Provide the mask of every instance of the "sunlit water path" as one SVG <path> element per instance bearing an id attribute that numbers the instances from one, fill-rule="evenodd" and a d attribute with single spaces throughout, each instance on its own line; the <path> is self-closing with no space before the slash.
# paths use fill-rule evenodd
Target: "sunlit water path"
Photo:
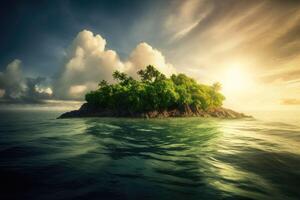
<path id="1" fill-rule="evenodd" d="M 265 122 L 253 119 L 243 120 L 229 120 L 189 118 L 144 120 L 140 119 L 120 119 L 100 118 L 70 119 L 56 120 L 60 112 L 39 111 L 31 112 L 27 111 L 19 112 L 8 111 L 1 112 L 0 125 L 0 153 L 1 199 L 137 199 L 300 199 L 300 127 L 286 123 L 272 122 Z"/>

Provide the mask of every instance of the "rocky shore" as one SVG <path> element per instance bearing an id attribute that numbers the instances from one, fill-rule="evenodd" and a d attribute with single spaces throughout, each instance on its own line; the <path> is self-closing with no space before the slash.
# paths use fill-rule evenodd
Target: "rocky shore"
<path id="1" fill-rule="evenodd" d="M 132 112 L 124 110 L 120 111 L 121 110 L 116 110 L 106 109 L 94 106 L 87 103 L 84 103 L 80 108 L 80 109 L 64 113 L 57 118 L 71 118 L 94 117 L 122 117 L 145 118 L 157 118 L 180 117 L 210 117 L 230 119 L 234 119 L 252 117 L 242 113 L 236 112 L 232 110 L 221 107 L 217 108 L 212 108 L 204 111 L 193 107 L 187 106 L 180 108 L 174 108 L 167 110 L 162 110 L 158 111 L 158 110 L 143 112 Z"/>

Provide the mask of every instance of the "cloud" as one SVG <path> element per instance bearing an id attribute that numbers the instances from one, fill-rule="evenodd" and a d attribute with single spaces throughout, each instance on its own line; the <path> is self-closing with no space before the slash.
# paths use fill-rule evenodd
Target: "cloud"
<path id="1" fill-rule="evenodd" d="M 272 103 L 278 105 L 278 100 L 288 97 L 298 98 L 300 79 L 299 67 L 300 59 L 300 1 L 295 1 L 291 0 L 283 1 L 276 0 L 272 1 L 252 0 L 253 1 L 219 0 L 185 0 L 187 1 L 174 0 L 167 11 L 165 19 L 165 29 L 169 39 L 169 43 L 167 47 L 166 55 L 176 66 L 177 70 L 195 78 L 201 82 L 210 83 L 214 81 L 220 81 L 225 87 L 231 86 L 230 81 L 225 82 L 223 80 L 226 73 L 237 67 L 242 71 L 251 74 L 250 79 L 255 83 L 255 87 L 246 88 L 243 84 L 243 90 L 225 94 L 227 98 L 225 102 L 239 102 L 245 103 L 244 99 L 251 99 L 258 88 L 271 88 L 271 91 L 261 93 L 258 99 L 261 99 L 260 107 L 267 106 Z M 251 103 L 254 108 L 259 104 Z"/>
<path id="2" fill-rule="evenodd" d="M 0 72 L 0 98 L 10 101 L 29 102 L 36 102 L 47 99 L 72 99 L 81 100 L 88 91 L 96 89 L 100 80 L 106 80 L 113 83 L 112 73 L 116 70 L 125 72 L 137 79 L 136 71 L 144 68 L 148 65 L 154 65 L 163 73 L 167 75 L 175 74 L 175 69 L 170 63 L 166 62 L 165 58 L 160 51 L 143 42 L 137 45 L 130 55 L 125 61 L 121 61 L 117 53 L 112 50 L 106 49 L 106 40 L 102 37 L 87 30 L 80 31 L 66 51 L 66 55 L 65 60 L 58 73 L 54 76 L 53 80 L 50 81 L 43 77 L 31 78 L 25 77 L 22 71 L 21 61 L 16 59 L 8 65 L 5 72 Z"/>
<path id="3" fill-rule="evenodd" d="M 267 83 L 271 83 L 282 82 L 287 83 L 296 82 L 300 82 L 300 70 L 298 69 L 294 69 L 292 70 L 281 70 L 273 72 L 270 74 L 265 75 L 261 77 L 262 80 Z"/>
<path id="4" fill-rule="evenodd" d="M 5 71 L 0 73 L 0 98 L 11 101 L 20 102 L 37 102 L 43 99 L 47 99 L 51 98 L 52 91 L 50 87 L 47 87 L 45 78 L 37 77 L 39 78 L 31 78 L 25 77 L 22 71 L 21 64 L 22 64 L 20 60 L 17 59 L 8 64 Z"/>
<path id="5" fill-rule="evenodd" d="M 139 44 L 138 44 L 134 50 L 132 52 L 128 60 L 125 64 L 125 71 L 131 75 L 136 77 L 136 72 L 141 69 L 143 69 L 148 65 L 153 65 L 161 72 L 168 76 L 176 72 L 176 71 L 172 64 L 166 62 L 165 58 L 160 51 L 151 47 L 150 45 L 144 42 Z"/>
<path id="6" fill-rule="evenodd" d="M 180 37 L 180 40 L 174 40 L 171 47 L 175 53 L 171 58 L 175 58 L 173 62 L 181 66 L 185 65 L 210 68 L 216 71 L 219 66 L 237 59 L 243 58 L 247 60 L 257 68 L 263 70 L 278 69 L 283 68 L 281 64 L 292 59 L 299 62 L 300 44 L 299 34 L 300 32 L 300 13 L 300 1 L 262 1 L 258 0 L 248 1 L 236 1 L 232 0 L 224 1 L 220 0 L 208 1 L 198 1 L 188 0 L 186 1 L 176 1 L 176 6 L 170 12 L 169 18 L 174 19 L 168 29 L 171 34 L 176 38 Z M 183 59 L 181 55 L 186 55 Z M 181 10 L 187 10 L 186 12 Z"/>
<path id="7" fill-rule="evenodd" d="M 30 101 L 38 101 L 44 99 L 50 99 L 52 98 L 52 94 L 53 92 L 51 88 L 47 82 L 47 79 L 43 77 L 38 77 L 36 78 L 26 78 L 26 89 L 25 98 Z"/>
<path id="8" fill-rule="evenodd" d="M 21 61 L 16 59 L 8 65 L 5 72 L 3 74 L 1 71 L 0 76 L 0 88 L 4 90 L 5 92 L 4 97 L 6 97 L 12 99 L 16 99 L 21 98 L 26 89 L 25 79 L 24 78 L 20 67 L 21 63 Z"/>
<path id="9" fill-rule="evenodd" d="M 282 99 L 280 103 L 283 105 L 300 105 L 300 99 Z"/>
<path id="10" fill-rule="evenodd" d="M 116 70 L 123 70 L 123 64 L 120 60 L 116 52 L 112 50 L 105 50 L 106 40 L 99 35 L 94 35 L 91 31 L 84 30 L 79 32 L 67 51 L 66 60 L 60 71 L 57 76 L 54 85 L 54 93 L 55 97 L 64 99 L 77 98 L 82 98 L 87 91 L 91 89 L 95 89 L 99 81 L 103 79 L 108 79 L 108 82 L 112 80 L 111 74 Z"/>
<path id="11" fill-rule="evenodd" d="M 166 19 L 165 24 L 165 28 L 169 31 L 170 31 L 172 35 L 170 39 L 172 40 L 170 41 L 178 40 L 189 34 L 202 20 L 206 18 L 206 16 L 212 11 L 212 7 L 209 3 L 208 5 L 204 0 L 188 0 L 184 1 L 173 1 L 173 3 L 171 6 L 171 10 L 169 15 Z"/>
<path id="12" fill-rule="evenodd" d="M 0 90 L 0 97 L 1 99 L 4 95 L 5 94 L 5 90 L 1 89 Z"/>
<path id="13" fill-rule="evenodd" d="M 85 30 L 79 32 L 67 51 L 66 60 L 60 71 L 57 75 L 54 82 L 54 97 L 62 99 L 82 99 L 85 93 L 91 90 L 96 89 L 99 82 L 104 79 L 113 83 L 112 74 L 115 70 L 117 70 L 128 73 L 136 78 L 136 72 L 150 64 L 155 66 L 163 73 L 169 75 L 175 71 L 174 67 L 170 64 L 166 62 L 165 58 L 160 51 L 151 47 L 149 44 L 143 42 L 137 45 L 130 55 L 130 56 L 125 62 L 121 61 L 118 55 L 115 51 L 106 49 L 106 40 L 99 35 L 95 35 L 91 31 Z"/>

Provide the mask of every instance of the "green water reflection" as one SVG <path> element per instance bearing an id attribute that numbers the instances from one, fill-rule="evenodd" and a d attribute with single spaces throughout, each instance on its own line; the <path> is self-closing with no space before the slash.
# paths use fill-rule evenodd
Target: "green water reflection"
<path id="1" fill-rule="evenodd" d="M 138 198 L 153 199 L 260 199 L 297 199 L 300 195 L 298 188 L 300 184 L 300 136 L 299 127 L 292 125 L 276 123 L 266 123 L 252 119 L 248 120 L 225 120 L 194 118 L 160 119 L 145 120 L 141 119 L 124 119 L 102 118 L 70 119 L 56 120 L 52 115 L 38 115 L 30 120 L 19 113 L 17 121 L 10 120 L 9 116 L 1 121 L 1 131 L 7 133 L 0 136 L 1 150 L 0 170 L 17 169 L 12 173 L 24 173 L 33 178 L 32 185 L 26 194 L 41 198 L 56 198 L 55 193 L 59 191 L 64 198 L 85 198 L 94 199 L 100 196 L 110 199 Z"/>

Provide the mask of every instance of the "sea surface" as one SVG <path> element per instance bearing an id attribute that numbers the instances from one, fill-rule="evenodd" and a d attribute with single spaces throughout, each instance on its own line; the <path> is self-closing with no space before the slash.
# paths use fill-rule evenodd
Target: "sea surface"
<path id="1" fill-rule="evenodd" d="M 256 119 L 230 120 L 194 118 L 160 119 L 154 119 L 148 120 L 138 119 L 100 118 L 70 119 L 56 119 L 63 111 L 23 110 L 25 111 L 0 111 L 0 199 L 36 199 L 40 200 L 55 199 L 158 199 L 206 199 L 210 200 L 219 199 L 300 199 L 300 128 L 297 123 Z"/>

